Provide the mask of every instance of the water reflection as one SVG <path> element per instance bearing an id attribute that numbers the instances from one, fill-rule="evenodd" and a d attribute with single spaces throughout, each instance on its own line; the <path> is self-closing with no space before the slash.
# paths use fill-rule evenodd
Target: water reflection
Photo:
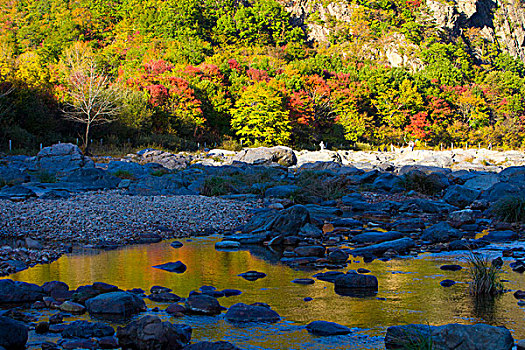
<path id="1" fill-rule="evenodd" d="M 193 316 L 175 319 L 162 312 L 158 314 L 172 322 L 188 323 L 194 327 L 194 340 L 229 340 L 246 349 L 353 349 L 382 347 L 382 342 L 376 338 L 363 338 L 364 333 L 375 336 L 383 336 L 388 325 L 415 323 L 436 325 L 455 322 L 467 324 L 480 322 L 507 326 L 518 340 L 525 337 L 524 311 L 518 307 L 512 294 L 508 293 L 487 304 L 476 301 L 467 294 L 467 269 L 455 272 L 439 270 L 440 265 L 457 262 L 457 256 L 444 254 L 433 255 L 429 254 L 409 259 L 397 259 L 386 262 L 376 261 L 366 264 L 360 259 L 353 259 L 349 264 L 349 270 L 365 267 L 379 279 L 379 293 L 374 297 L 358 298 L 336 294 L 332 283 L 317 280 L 312 286 L 290 283 L 294 279 L 311 277 L 316 271 L 296 271 L 279 263 L 279 253 L 269 251 L 262 247 L 251 247 L 247 250 L 231 251 L 218 251 L 213 248 L 217 237 L 207 237 L 184 243 L 183 248 L 175 249 L 167 242 L 152 245 L 128 247 L 94 254 L 68 255 L 48 265 L 40 265 L 8 277 L 12 279 L 40 284 L 54 280 L 64 281 L 72 288 L 99 281 L 117 285 L 121 289 L 141 288 L 148 291 L 154 285 L 166 286 L 182 297 L 203 285 L 211 285 L 220 290 L 230 288 L 242 290 L 242 295 L 219 299 L 221 305 L 228 307 L 239 302 L 249 303 L 262 302 L 270 304 L 284 319 L 280 323 L 245 329 L 226 325 L 221 316 L 209 318 Z M 357 328 L 358 332 L 340 339 L 314 337 L 305 332 L 304 325 L 315 320 L 325 320 L 339 323 L 352 328 Z M 152 266 L 181 260 L 187 267 L 186 273 L 176 274 L 152 268 Z M 508 274 L 504 277 L 511 281 L 504 287 L 514 289 L 523 288 L 525 280 L 522 275 L 509 271 L 506 259 L 504 269 Z M 252 270 L 266 273 L 267 277 L 251 282 L 241 278 L 238 274 Z M 453 287 L 445 288 L 438 283 L 444 279 L 451 279 L 458 282 Z M 162 311 L 167 305 L 146 300 L 149 307 L 159 306 Z M 307 297 L 314 298 L 309 302 L 303 301 Z M 467 266 L 463 260 L 460 265 Z"/>

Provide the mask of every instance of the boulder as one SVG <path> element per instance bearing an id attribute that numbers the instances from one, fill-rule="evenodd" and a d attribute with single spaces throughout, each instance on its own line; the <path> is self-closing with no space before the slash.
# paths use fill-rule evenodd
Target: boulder
<path id="1" fill-rule="evenodd" d="M 240 247 L 241 245 L 241 243 L 237 241 L 227 240 L 219 242 L 217 242 L 215 244 L 215 248 L 218 249 L 236 249 Z"/>
<path id="2" fill-rule="evenodd" d="M 24 350 L 28 339 L 28 328 L 21 322 L 12 319 L 8 317 L 0 316 L 0 346 L 8 350 Z"/>
<path id="3" fill-rule="evenodd" d="M 464 186 L 471 189 L 484 191 L 487 190 L 500 181 L 500 177 L 496 174 L 490 173 L 492 174 L 485 174 L 477 176 L 474 177 L 466 181 L 463 185 Z"/>
<path id="4" fill-rule="evenodd" d="M 0 199 L 9 199 L 17 201 L 21 200 L 25 200 L 32 197 L 37 197 L 36 193 L 32 190 L 28 188 L 21 185 L 15 185 L 10 187 L 6 186 L 0 189 Z"/>
<path id="5" fill-rule="evenodd" d="M 425 241 L 429 241 L 433 243 L 446 242 L 463 238 L 463 232 L 456 229 L 451 226 L 446 222 L 441 222 L 431 226 L 423 231 L 421 238 Z"/>
<path id="6" fill-rule="evenodd" d="M 165 349 L 176 350 L 181 349 L 190 342 L 192 330 L 191 327 L 183 324 L 173 324 L 169 322 L 162 322 L 161 319 L 155 316 L 148 315 L 123 327 L 117 328 L 117 335 L 119 344 L 123 349 L 146 350 L 152 350 Z"/>
<path id="7" fill-rule="evenodd" d="M 424 342 L 427 344 L 431 341 L 434 350 L 473 350 L 477 349 L 481 350 L 485 349 L 498 350 L 511 350 L 514 344 L 510 331 L 505 328 L 492 326 L 483 324 L 469 325 L 451 324 L 440 326 L 432 326 L 417 324 L 409 324 L 411 325 L 396 326 L 388 327 L 385 339 L 385 345 L 386 349 L 404 349 L 410 346 L 413 347 L 420 343 Z"/>
<path id="8" fill-rule="evenodd" d="M 374 231 L 370 232 L 366 232 L 355 236 L 350 241 L 357 243 L 378 243 L 386 241 L 390 241 L 402 238 L 404 236 L 403 233 L 396 231 L 383 232 L 379 231 Z"/>
<path id="9" fill-rule="evenodd" d="M 36 156 L 36 163 L 38 168 L 53 174 L 64 174 L 80 168 L 94 168 L 94 162 L 89 158 L 84 156 L 82 152 L 78 146 L 68 143 L 63 143 L 61 144 L 56 144 L 52 146 L 43 148 Z"/>
<path id="10" fill-rule="evenodd" d="M 321 321 L 314 321 L 305 326 L 308 332 L 318 336 L 324 336 L 343 335 L 351 333 L 350 328 L 333 322 Z"/>
<path id="11" fill-rule="evenodd" d="M 324 257 L 325 253 L 325 247 L 316 245 L 317 246 L 300 246 L 295 248 L 294 251 L 298 256 L 303 257 Z"/>
<path id="12" fill-rule="evenodd" d="M 267 227 L 266 231 L 275 231 L 281 233 L 285 235 L 296 235 L 302 227 L 306 224 L 310 222 L 310 214 L 308 210 L 305 206 L 301 205 L 295 205 L 280 212 L 275 218 Z"/>
<path id="13" fill-rule="evenodd" d="M 107 317 L 127 318 L 139 312 L 146 310 L 146 306 L 143 300 L 135 294 L 127 292 L 112 292 L 99 295 L 86 301 L 86 308 L 90 314 L 100 317 L 109 316 Z"/>
<path id="14" fill-rule="evenodd" d="M 31 303 L 40 300 L 44 297 L 45 293 L 41 286 L 24 282 L 14 281 L 10 279 L 2 279 L 0 282 L 0 304 Z"/>
<path id="15" fill-rule="evenodd" d="M 24 173 L 18 169 L 7 165 L 0 165 L 0 183 L 10 184 L 11 185 L 15 185 L 30 181 L 30 177 L 28 174 Z"/>
<path id="16" fill-rule="evenodd" d="M 276 322 L 280 320 L 280 316 L 274 311 L 267 307 L 256 305 L 248 305 L 243 303 L 239 303 L 231 306 L 226 313 L 224 317 L 227 321 L 234 323 L 259 322 L 266 322 L 271 323 Z"/>
<path id="17" fill-rule="evenodd" d="M 185 306 L 188 313 L 198 314 L 205 315 L 216 315 L 221 314 L 222 308 L 218 301 L 213 297 L 208 295 L 202 294 L 194 294 L 189 297 L 185 302 Z"/>
<path id="18" fill-rule="evenodd" d="M 273 163 L 288 167 L 297 164 L 297 158 L 294 152 L 291 148 L 282 146 L 277 146 L 269 148 L 267 147 L 250 148 L 244 149 L 238 153 L 232 158 L 234 161 L 238 161 L 250 164 L 269 165 Z"/>
<path id="19" fill-rule="evenodd" d="M 337 249 L 335 250 L 330 252 L 327 256 L 327 258 L 329 262 L 339 264 L 344 263 L 348 260 L 349 256 L 350 255 L 343 250 L 341 249 Z"/>
<path id="20" fill-rule="evenodd" d="M 92 190 L 115 189 L 119 184 L 121 180 L 120 178 L 111 175 L 107 172 L 101 169 L 97 168 L 81 168 L 68 172 L 68 175 L 64 179 L 65 182 L 80 183 L 83 190 Z"/>
<path id="21" fill-rule="evenodd" d="M 187 156 L 180 154 L 174 154 L 165 151 L 148 148 L 143 150 L 138 151 L 136 157 L 135 155 L 135 160 L 142 164 L 149 163 L 155 163 L 167 169 L 172 170 L 178 170 L 186 168 L 189 164 L 190 160 Z"/>
<path id="22" fill-rule="evenodd" d="M 62 311 L 67 312 L 74 314 L 80 314 L 85 313 L 86 309 L 83 305 L 70 301 L 66 301 L 59 305 L 58 309 Z"/>
<path id="23" fill-rule="evenodd" d="M 258 279 L 266 277 L 266 274 L 262 272 L 255 271 L 251 270 L 253 271 L 249 271 L 239 274 L 238 276 L 242 277 L 247 280 L 250 281 L 254 281 Z"/>
<path id="24" fill-rule="evenodd" d="M 62 337 L 67 338 L 86 338 L 97 337 L 112 336 L 115 332 L 113 327 L 101 322 L 75 321 L 66 326 L 61 333 Z"/>
<path id="25" fill-rule="evenodd" d="M 267 198 L 273 197 L 278 198 L 288 198 L 293 194 L 299 189 L 299 187 L 295 185 L 281 185 L 279 186 L 271 187 L 267 189 L 264 193 L 264 197 Z"/>
<path id="26" fill-rule="evenodd" d="M 180 301 L 181 299 L 179 296 L 173 293 L 165 292 L 162 292 L 158 293 L 153 293 L 148 296 L 149 299 L 156 302 L 167 302 L 171 303 Z"/>
<path id="27" fill-rule="evenodd" d="M 469 205 L 481 195 L 481 190 L 472 189 L 461 185 L 453 185 L 447 189 L 443 198 L 446 202 L 457 207 L 464 208 Z"/>

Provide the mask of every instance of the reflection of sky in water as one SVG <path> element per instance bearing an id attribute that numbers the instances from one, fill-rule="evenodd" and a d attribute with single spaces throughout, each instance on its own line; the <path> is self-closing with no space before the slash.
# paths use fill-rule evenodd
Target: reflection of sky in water
<path id="1" fill-rule="evenodd" d="M 233 288 L 243 290 L 243 295 L 219 299 L 221 305 L 228 307 L 236 303 L 266 302 L 284 318 L 278 324 L 241 328 L 234 327 L 223 321 L 222 317 L 187 317 L 175 319 L 162 312 L 158 315 L 171 321 L 190 324 L 194 329 L 193 340 L 228 340 L 246 349 L 356 349 L 381 347 L 382 341 L 364 335 L 383 336 L 389 325 L 416 323 L 436 325 L 450 323 L 489 323 L 495 325 L 503 325 L 512 330 L 516 339 L 525 338 L 524 310 L 518 306 L 511 292 L 490 303 L 477 303 L 467 294 L 467 283 L 459 283 L 449 288 L 440 287 L 439 282 L 444 279 L 467 282 L 467 269 L 455 272 L 443 271 L 438 268 L 444 264 L 458 262 L 455 254 L 425 254 L 416 258 L 391 260 L 387 262 L 377 261 L 366 264 L 355 258 L 346 270 L 365 267 L 379 278 L 379 292 L 376 297 L 358 298 L 340 296 L 334 293 L 333 284 L 317 280 L 314 285 L 301 285 L 290 283 L 294 278 L 307 278 L 320 271 L 297 271 L 277 263 L 278 258 L 259 246 L 252 254 L 247 251 L 216 251 L 213 244 L 218 238 L 210 237 L 184 242 L 184 248 L 172 249 L 167 242 L 151 245 L 125 247 L 119 250 L 90 254 L 65 256 L 50 265 L 40 265 L 9 277 L 18 280 L 40 284 L 53 280 L 65 281 L 72 288 L 98 281 L 114 284 L 122 289 L 141 288 L 147 291 L 154 285 L 166 286 L 182 297 L 203 285 L 212 285 L 220 289 Z M 357 329 L 352 335 L 326 338 L 309 336 L 303 325 L 315 320 L 332 321 Z M 514 259 L 505 259 L 503 279 L 511 280 L 504 285 L 510 289 L 525 289 L 525 277 L 508 270 L 508 263 Z M 184 274 L 176 274 L 150 267 L 154 265 L 180 260 L 189 267 Z M 255 270 L 267 273 L 267 277 L 253 282 L 247 281 L 236 275 L 249 270 Z M 148 306 L 164 309 L 167 304 L 156 304 L 146 299 Z M 306 297 L 314 298 L 309 302 L 302 301 Z M 463 258 L 459 264 L 467 266 Z"/>

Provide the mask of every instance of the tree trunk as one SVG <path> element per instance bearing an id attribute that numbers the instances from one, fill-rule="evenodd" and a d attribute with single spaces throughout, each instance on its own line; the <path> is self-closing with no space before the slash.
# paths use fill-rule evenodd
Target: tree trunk
<path id="1" fill-rule="evenodd" d="M 89 148 L 90 142 L 89 144 L 89 139 L 90 123 L 86 123 L 86 128 L 84 141 L 84 145 L 83 150 L 86 155 L 90 154 L 89 153 Z"/>

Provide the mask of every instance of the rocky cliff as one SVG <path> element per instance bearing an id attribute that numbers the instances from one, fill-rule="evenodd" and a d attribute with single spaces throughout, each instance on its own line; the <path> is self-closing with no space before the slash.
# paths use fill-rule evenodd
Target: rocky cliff
<path id="1" fill-rule="evenodd" d="M 494 45 L 500 50 L 525 61 L 525 5 L 518 0 L 427 0 L 422 3 L 416 0 L 417 6 L 416 21 L 430 31 L 437 34 L 445 41 L 452 41 L 461 37 L 468 42 L 475 56 L 482 59 L 484 49 Z M 364 6 L 345 0 L 280 0 L 286 9 L 292 13 L 296 24 L 306 29 L 310 40 L 322 43 L 334 42 L 333 38 L 345 30 L 352 36 L 360 35 L 359 19 L 370 14 L 363 10 Z M 417 58 L 417 45 L 406 38 L 402 31 L 396 32 L 396 27 L 379 37 L 367 42 L 360 48 L 364 57 L 382 58 L 392 66 L 410 66 L 416 69 L 420 64 Z M 392 5 L 395 11 L 395 2 L 391 1 Z"/>

